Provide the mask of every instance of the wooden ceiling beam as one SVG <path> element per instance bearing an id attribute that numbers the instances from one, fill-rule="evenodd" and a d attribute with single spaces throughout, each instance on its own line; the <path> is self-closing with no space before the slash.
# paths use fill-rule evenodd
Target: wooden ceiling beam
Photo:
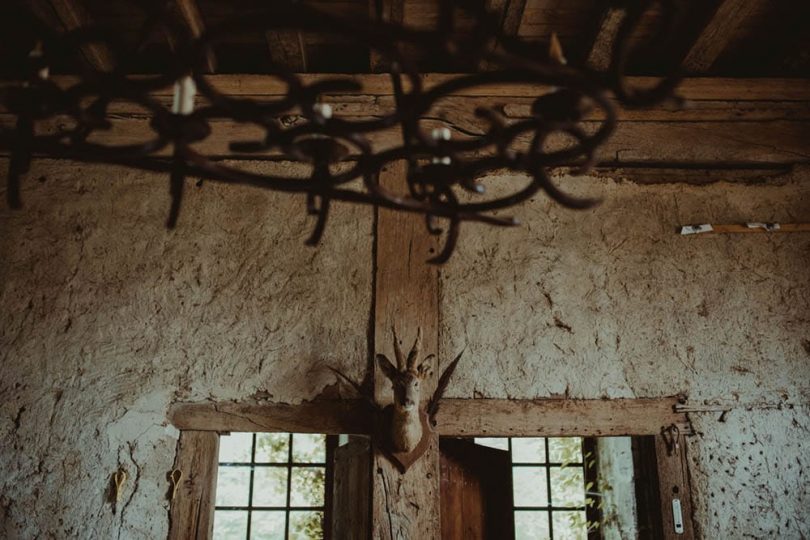
<path id="1" fill-rule="evenodd" d="M 491 12 L 502 14 L 500 26 L 501 31 L 504 36 L 512 37 L 517 36 L 520 28 L 526 6 L 527 0 L 486 0 L 486 9 Z M 479 67 L 483 70 L 489 69 L 490 65 L 488 61 L 482 61 Z M 494 41 L 490 46 L 489 52 L 494 52 L 497 48 L 499 44 Z"/>
<path id="2" fill-rule="evenodd" d="M 265 36 L 268 48 L 273 63 L 284 68 L 297 73 L 303 73 L 308 71 L 308 61 L 303 36 L 300 31 L 290 30 L 274 30 L 265 32 Z"/>
<path id="3" fill-rule="evenodd" d="M 586 65 L 592 69 L 599 71 L 605 71 L 609 68 L 615 41 L 619 28 L 624 17 L 624 10 L 617 8 L 609 7 L 604 11 L 588 52 L 586 58 Z"/>
<path id="4" fill-rule="evenodd" d="M 372 21 L 377 21 L 379 20 L 396 24 L 402 24 L 404 20 L 404 0 L 369 0 L 369 16 Z M 371 73 L 379 73 L 388 71 L 390 67 L 390 60 L 386 58 L 378 51 L 371 49 L 369 52 L 369 65 Z"/>
<path id="5" fill-rule="evenodd" d="M 174 13 L 180 23 L 187 29 L 189 37 L 193 39 L 199 38 L 205 31 L 205 24 L 200 11 L 196 0 L 174 0 Z M 206 56 L 204 68 L 209 73 L 215 73 L 217 66 L 216 56 L 212 50 L 209 50 Z M 169 42 L 172 49 L 176 46 L 171 36 L 168 36 Z"/>
<path id="6" fill-rule="evenodd" d="M 24 3 L 33 14 L 45 25 L 58 33 L 68 32 L 81 28 L 92 26 L 93 20 L 80 0 L 30 0 Z M 105 45 L 101 43 L 88 43 L 82 47 L 82 54 L 86 63 L 95 70 L 109 72 L 114 68 L 113 56 Z"/>
<path id="7" fill-rule="evenodd" d="M 705 73 L 710 70 L 720 56 L 726 49 L 742 23 L 758 10 L 764 0 L 720 0 L 717 7 L 688 51 L 682 63 L 684 70 L 690 73 Z"/>

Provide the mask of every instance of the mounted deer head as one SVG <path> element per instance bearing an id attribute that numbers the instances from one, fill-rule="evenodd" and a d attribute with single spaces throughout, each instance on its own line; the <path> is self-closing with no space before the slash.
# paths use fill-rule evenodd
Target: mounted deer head
<path id="1" fill-rule="evenodd" d="M 412 452 L 422 439 L 422 424 L 420 416 L 421 390 L 423 380 L 433 375 L 429 363 L 436 356 L 432 354 L 419 361 L 422 338 L 421 327 L 417 331 L 417 337 L 406 359 L 403 355 L 395 329 L 392 329 L 397 366 L 395 367 L 385 355 L 379 353 L 376 357 L 379 366 L 385 375 L 392 383 L 394 394 L 391 441 L 393 450 L 397 452 Z"/>
<path id="2" fill-rule="evenodd" d="M 371 387 L 374 375 L 368 370 L 363 384 L 358 384 L 339 371 L 331 368 L 339 377 L 348 382 L 371 407 L 374 412 L 374 425 L 372 436 L 390 460 L 396 464 L 403 473 L 422 455 L 429 445 L 430 438 L 425 433 L 434 425 L 439 406 L 439 402 L 462 355 L 463 351 L 449 364 L 440 377 L 435 392 L 424 407 L 422 403 L 422 383 L 432 375 L 431 360 L 436 356 L 432 354 L 420 359 L 422 336 L 421 328 L 417 330 L 417 337 L 407 357 L 403 354 L 395 329 L 392 328 L 396 366 L 383 354 L 376 354 L 376 361 L 384 375 L 392 382 L 394 394 L 394 404 L 383 407 L 376 402 Z"/>

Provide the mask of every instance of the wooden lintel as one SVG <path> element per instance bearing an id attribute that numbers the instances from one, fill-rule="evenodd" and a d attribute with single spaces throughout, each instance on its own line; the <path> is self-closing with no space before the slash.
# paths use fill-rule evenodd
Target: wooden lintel
<path id="1" fill-rule="evenodd" d="M 705 73 L 711 68 L 730 43 L 743 22 L 759 8 L 763 0 L 721 0 L 716 9 L 687 53 L 682 63 L 684 70 L 691 73 Z"/>
<path id="2" fill-rule="evenodd" d="M 172 406 L 169 413 L 169 420 L 176 427 L 182 430 L 205 430 L 223 432 L 285 432 L 339 434 L 361 434 L 370 432 L 370 419 L 365 404 L 360 401 L 344 400 L 307 402 L 295 405 L 274 403 L 211 403 L 189 404 L 180 403 Z"/>
<path id="3" fill-rule="evenodd" d="M 85 8 L 81 0 L 31 0 L 25 4 L 37 18 L 52 30 L 58 33 L 89 27 L 93 25 L 92 19 Z M 82 47 L 82 53 L 87 64 L 95 70 L 107 72 L 112 71 L 114 64 L 113 58 L 108 48 L 103 43 L 88 43 Z"/>
<path id="4" fill-rule="evenodd" d="M 438 418 L 438 435 L 459 437 L 482 436 L 605 436 L 658 435 L 664 427 L 676 425 L 682 434 L 692 434 L 692 429 L 686 412 L 677 409 L 679 402 L 677 397 L 601 400 L 546 399 L 526 400 L 488 399 L 442 399 Z M 323 400 L 294 405 L 273 403 L 181 403 L 171 406 L 169 421 L 178 429 L 225 432 L 251 432 L 255 431 L 342 434 L 369 434 L 370 428 L 367 405 L 359 400 Z"/>
<path id="5" fill-rule="evenodd" d="M 606 71 L 610 65 L 615 39 L 624 16 L 624 10 L 616 8 L 608 7 L 603 14 L 586 57 L 586 62 L 589 67 L 598 71 Z"/>

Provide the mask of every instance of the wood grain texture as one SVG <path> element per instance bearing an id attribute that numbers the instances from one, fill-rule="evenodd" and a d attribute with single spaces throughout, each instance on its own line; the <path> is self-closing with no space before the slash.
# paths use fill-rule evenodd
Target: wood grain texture
<path id="1" fill-rule="evenodd" d="M 601 18 L 590 48 L 586 57 L 586 62 L 589 67 L 598 71 L 606 71 L 610 65 L 616 36 L 624 16 L 624 10 L 610 7 L 606 9 Z"/>
<path id="2" fill-rule="evenodd" d="M 335 449 L 334 460 L 334 473 L 333 496 L 334 506 L 331 538 L 335 539 L 358 540 L 366 540 L 371 532 L 370 515 L 371 461 L 371 451 L 369 439 L 358 437 L 351 437 L 348 443 Z"/>
<path id="3" fill-rule="evenodd" d="M 573 400 L 559 399 L 535 400 L 477 399 L 443 399 L 437 418 L 437 428 L 442 435 L 465 436 L 617 436 L 658 434 L 663 426 L 677 425 L 683 434 L 691 433 L 692 429 L 685 413 L 676 413 L 673 408 L 678 401 L 675 397 L 655 399 Z"/>
<path id="4" fill-rule="evenodd" d="M 355 433 L 370 433 L 371 428 L 365 405 L 360 400 L 341 400 L 337 401 L 308 402 L 297 405 L 275 403 L 271 404 L 226 403 L 176 404 L 171 407 L 169 417 L 174 426 L 182 430 L 204 430 L 226 432 L 252 432 L 256 431 L 277 432 L 320 433 L 331 435 Z"/>
<path id="5" fill-rule="evenodd" d="M 663 540 L 692 540 L 695 536 L 692 518 L 691 489 L 686 457 L 686 437 L 679 436 L 679 447 L 677 451 L 670 451 L 663 437 L 659 435 L 655 439 L 656 458 L 657 462 L 659 491 L 662 523 L 663 527 L 662 536 Z M 672 507 L 672 498 L 678 498 L 681 504 L 684 528 L 683 534 L 675 534 Z"/>
<path id="6" fill-rule="evenodd" d="M 685 71 L 693 73 L 703 73 L 709 70 L 731 42 L 743 22 L 761 9 L 762 0 L 721 0 L 718 6 L 687 53 L 682 64 Z"/>
<path id="7" fill-rule="evenodd" d="M 174 468 L 182 472 L 180 483 L 170 507 L 170 527 L 169 540 L 212 539 L 217 476 L 219 439 L 217 432 L 205 431 L 183 431 L 180 436 Z"/>
<path id="8" fill-rule="evenodd" d="M 693 432 L 686 413 L 676 411 L 677 396 L 663 398 L 595 400 L 551 399 L 523 400 L 493 399 L 442 399 L 436 431 L 443 436 L 617 436 L 658 434 L 663 426 L 674 424 L 685 434 Z M 230 432 L 270 431 L 337 434 L 369 434 L 371 429 L 364 403 L 359 400 L 324 400 L 293 405 L 274 403 L 249 404 L 245 403 L 199 404 L 184 403 L 173 405 L 168 416 L 173 425 L 179 429 Z M 389 390 L 381 387 L 378 398 L 383 401 L 391 400 Z M 383 341 L 383 348 L 388 355 L 391 340 Z"/>
<path id="9" fill-rule="evenodd" d="M 404 349 L 409 349 L 419 327 L 423 333 L 423 354 L 436 353 L 438 344 L 438 273 L 436 267 L 425 262 L 436 251 L 436 239 L 427 233 L 421 217 L 379 208 L 377 217 L 374 334 L 375 352 L 394 358 L 391 328 L 395 324 Z M 387 459 L 379 448 L 374 447 L 372 501 L 372 537 L 376 539 L 425 539 L 438 538 L 440 534 L 439 507 L 439 457 L 438 434 L 431 434 L 430 443 L 423 456 L 403 474 Z M 398 162 L 388 166 L 379 179 L 386 188 L 403 192 L 407 191 L 405 162 Z M 391 384 L 378 370 L 375 374 L 375 398 L 380 405 L 392 402 Z M 429 399 L 435 386 L 437 369 L 433 369 L 433 376 L 422 381 L 423 401 Z"/>

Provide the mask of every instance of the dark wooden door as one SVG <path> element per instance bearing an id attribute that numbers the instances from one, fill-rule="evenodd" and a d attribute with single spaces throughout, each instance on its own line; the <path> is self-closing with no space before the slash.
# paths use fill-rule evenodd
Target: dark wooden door
<path id="1" fill-rule="evenodd" d="M 509 452 L 475 444 L 472 440 L 444 438 L 440 440 L 441 492 L 441 514 L 442 540 L 506 540 L 514 538 L 512 475 Z"/>

